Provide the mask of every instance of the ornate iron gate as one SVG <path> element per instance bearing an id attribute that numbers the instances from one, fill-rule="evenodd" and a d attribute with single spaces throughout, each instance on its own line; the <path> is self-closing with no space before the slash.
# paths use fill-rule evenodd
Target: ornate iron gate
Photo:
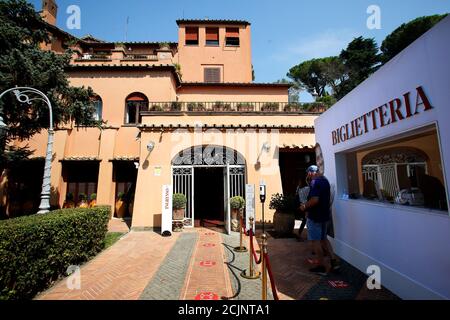
<path id="1" fill-rule="evenodd" d="M 194 180 L 195 176 L 194 171 L 194 167 L 220 167 L 224 168 L 224 185 L 227 189 L 224 190 L 224 202 L 226 215 L 229 215 L 229 198 L 236 196 L 240 196 L 245 197 L 245 161 L 241 154 L 234 150 L 221 146 L 200 146 L 188 148 L 179 153 L 172 161 L 172 177 L 173 193 L 181 193 L 185 195 L 187 199 L 185 214 L 184 225 L 194 227 Z"/>

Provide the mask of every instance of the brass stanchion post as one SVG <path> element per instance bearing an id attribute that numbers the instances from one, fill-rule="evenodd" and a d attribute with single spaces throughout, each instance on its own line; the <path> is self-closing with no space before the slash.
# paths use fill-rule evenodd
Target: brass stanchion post
<path id="1" fill-rule="evenodd" d="M 243 245 L 243 230 L 242 232 L 243 226 L 243 220 L 242 209 L 240 209 L 239 212 L 239 220 L 240 238 L 240 244 L 239 246 L 234 248 L 234 251 L 237 252 L 247 252 L 247 248 Z"/>
<path id="2" fill-rule="evenodd" d="M 262 263 L 261 261 L 262 267 L 262 300 L 267 300 L 267 266 L 265 256 L 267 253 L 267 235 L 263 232 L 262 239 L 262 246 L 261 250 L 262 258 L 261 257 Z"/>
<path id="3" fill-rule="evenodd" d="M 253 241 L 250 233 L 249 241 L 250 241 L 249 258 L 249 269 L 241 271 L 241 275 L 242 277 L 248 279 L 258 279 L 260 275 L 259 271 L 254 270 L 253 259 L 253 246 L 252 241 Z M 253 225 L 254 221 L 253 217 L 249 217 L 249 233 L 253 232 Z"/>

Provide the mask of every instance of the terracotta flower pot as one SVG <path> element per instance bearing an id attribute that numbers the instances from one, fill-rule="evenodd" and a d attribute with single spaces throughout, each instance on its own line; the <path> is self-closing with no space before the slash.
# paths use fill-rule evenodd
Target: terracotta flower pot
<path id="1" fill-rule="evenodd" d="M 295 223 L 295 215 L 293 214 L 276 211 L 273 218 L 273 226 L 276 233 L 280 235 L 288 235 L 292 234 L 294 229 Z"/>
<path id="2" fill-rule="evenodd" d="M 117 200 L 115 206 L 116 216 L 119 218 L 123 218 L 125 216 L 126 210 L 126 206 L 124 201 L 122 200 Z"/>
<path id="3" fill-rule="evenodd" d="M 239 209 L 232 209 L 231 212 L 231 230 L 237 232 L 239 232 Z"/>
<path id="4" fill-rule="evenodd" d="M 91 200 L 90 204 L 89 202 L 89 207 L 91 208 L 96 206 L 96 200 L 94 199 L 95 200 Z"/>
<path id="5" fill-rule="evenodd" d="M 173 209 L 173 220 L 183 220 L 184 218 L 185 209 L 183 208 L 179 208 L 181 209 Z"/>

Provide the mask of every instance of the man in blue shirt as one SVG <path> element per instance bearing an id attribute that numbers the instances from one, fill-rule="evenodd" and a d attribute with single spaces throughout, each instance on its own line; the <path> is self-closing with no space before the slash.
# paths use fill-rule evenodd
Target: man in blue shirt
<path id="1" fill-rule="evenodd" d="M 337 269 L 337 264 L 331 245 L 328 240 L 327 235 L 327 229 L 328 223 L 331 217 L 330 202 L 330 185 L 327 179 L 319 172 L 319 168 L 313 164 L 307 170 L 308 177 L 311 181 L 310 190 L 308 196 L 308 201 L 300 206 L 300 210 L 305 211 L 305 215 L 307 219 L 308 240 L 312 241 L 313 249 L 317 257 L 319 265 L 309 270 L 312 272 L 324 275 L 328 274 L 333 269 Z M 330 260 L 324 258 L 324 251 L 330 256 Z"/>

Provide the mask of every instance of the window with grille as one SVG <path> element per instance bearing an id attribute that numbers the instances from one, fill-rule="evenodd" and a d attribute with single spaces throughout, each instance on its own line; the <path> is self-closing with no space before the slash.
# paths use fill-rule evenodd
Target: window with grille
<path id="1" fill-rule="evenodd" d="M 221 82 L 221 75 L 220 68 L 214 67 L 215 68 L 209 67 L 208 68 L 204 68 L 204 82 L 211 83 L 217 83 Z"/>

